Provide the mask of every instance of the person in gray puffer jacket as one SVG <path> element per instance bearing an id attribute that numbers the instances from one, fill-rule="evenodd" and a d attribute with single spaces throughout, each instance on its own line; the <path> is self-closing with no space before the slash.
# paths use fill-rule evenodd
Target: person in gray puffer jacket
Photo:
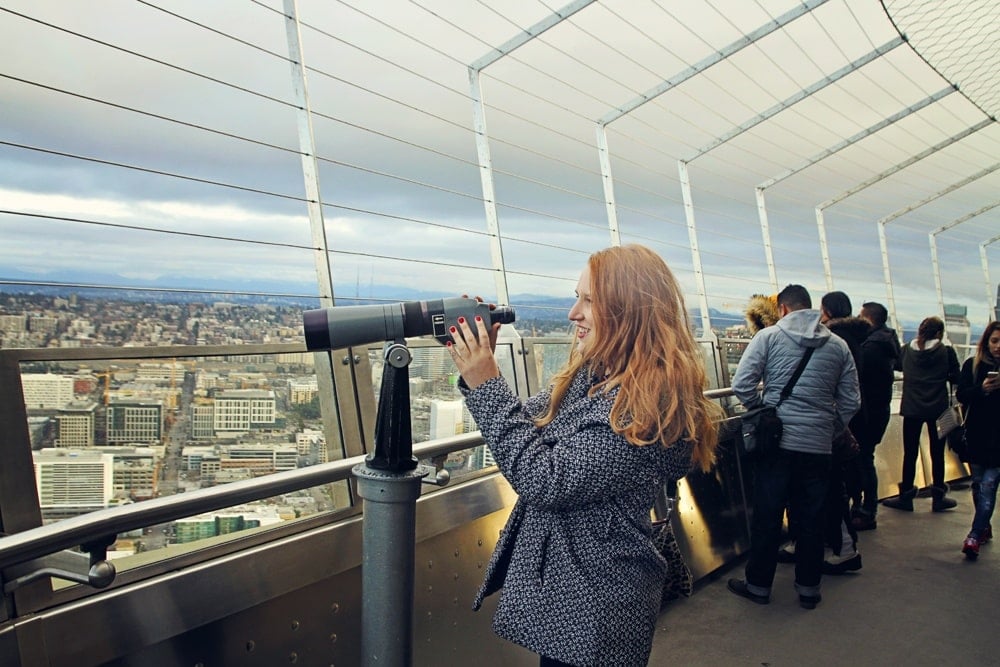
<path id="1" fill-rule="evenodd" d="M 790 395 L 778 405 L 777 413 L 784 427 L 779 451 L 755 460 L 750 557 L 746 565 L 745 579 L 729 579 L 729 590 L 758 604 L 769 604 L 785 508 L 797 518 L 795 585 L 802 608 L 813 609 L 819 601 L 824 549 L 822 530 L 823 507 L 830 479 L 832 442 L 835 434 L 845 427 L 860 407 L 860 393 L 856 366 L 847 344 L 820 322 L 821 313 L 813 308 L 808 291 L 800 285 L 789 285 L 777 295 L 781 318 L 776 325 L 759 331 L 751 340 L 740 361 L 732 383 L 733 393 L 748 408 L 779 404 L 779 396 L 809 347 L 814 351 Z M 760 381 L 764 385 L 762 394 L 757 394 Z"/>

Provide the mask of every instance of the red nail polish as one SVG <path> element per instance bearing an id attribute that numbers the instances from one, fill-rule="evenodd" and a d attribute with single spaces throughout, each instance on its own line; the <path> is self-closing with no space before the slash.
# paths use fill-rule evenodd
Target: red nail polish
<path id="1" fill-rule="evenodd" d="M 482 317 L 477 315 L 475 318 L 476 322 L 482 322 Z"/>
<path id="2" fill-rule="evenodd" d="M 458 319 L 458 323 L 460 324 L 464 324 L 466 320 L 465 319 L 464 317 L 459 317 Z"/>
<path id="3" fill-rule="evenodd" d="M 457 332 L 457 328 L 455 326 L 451 326 L 449 329 L 450 332 L 454 334 L 455 333 Z"/>
<path id="4" fill-rule="evenodd" d="M 446 347 L 450 348 L 454 344 L 450 341 L 447 341 L 446 343 Z"/>

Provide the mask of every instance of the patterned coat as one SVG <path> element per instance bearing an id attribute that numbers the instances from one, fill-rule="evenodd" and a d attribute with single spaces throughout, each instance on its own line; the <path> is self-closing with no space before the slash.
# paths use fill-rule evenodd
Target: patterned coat
<path id="1" fill-rule="evenodd" d="M 462 384 L 467 404 L 501 470 L 519 496 L 487 568 L 485 580 L 473 605 L 478 610 L 484 597 L 503 588 L 493 623 L 496 634 L 542 655 L 576 665 L 646 665 L 649 656 L 667 566 L 651 542 L 650 512 L 658 485 L 669 479 L 679 479 L 690 470 L 691 443 L 682 440 L 666 448 L 658 445 L 635 447 L 613 431 L 608 418 L 617 390 L 588 398 L 587 392 L 595 380 L 585 369 L 575 377 L 553 422 L 541 428 L 535 426 L 530 416 L 544 413 L 550 394 L 541 392 L 523 405 L 502 378 L 495 378 L 470 391 Z"/>

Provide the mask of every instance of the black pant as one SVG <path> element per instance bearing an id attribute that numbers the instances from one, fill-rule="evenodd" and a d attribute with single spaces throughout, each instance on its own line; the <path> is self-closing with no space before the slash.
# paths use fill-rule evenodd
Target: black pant
<path id="1" fill-rule="evenodd" d="M 945 488 L 945 464 L 944 460 L 945 440 L 937 437 L 936 418 L 903 417 L 903 441 L 904 453 L 901 486 L 901 491 L 912 487 L 915 479 L 916 463 L 919 453 L 919 441 L 921 429 L 926 425 L 929 433 L 932 480 L 933 485 L 940 488 Z"/>
<path id="2" fill-rule="evenodd" d="M 831 458 L 830 454 L 810 454 L 781 450 L 754 463 L 754 480 L 750 556 L 745 569 L 746 583 L 769 591 L 774 581 L 783 515 L 787 506 L 796 534 L 796 561 L 795 578 L 796 588 L 803 587 L 810 589 L 805 595 L 816 595 L 820 584 L 823 560 L 823 510 L 830 474 Z"/>
<path id="3" fill-rule="evenodd" d="M 845 485 L 845 479 L 848 475 L 849 470 L 856 468 L 857 464 L 857 456 L 847 461 L 832 461 L 830 479 L 824 506 L 824 540 L 826 545 L 838 556 L 842 555 L 841 550 L 843 542 L 842 524 L 846 526 L 854 544 L 857 544 L 858 534 L 851 522 L 850 504 Z"/>
<path id="4" fill-rule="evenodd" d="M 865 427 L 857 433 L 860 449 L 857 459 L 856 476 L 849 476 L 847 480 L 848 489 L 852 499 L 855 514 L 862 513 L 872 518 L 877 514 L 878 500 L 878 479 L 874 461 L 875 448 L 881 441 L 890 420 L 889 404 L 877 409 L 869 406 Z"/>

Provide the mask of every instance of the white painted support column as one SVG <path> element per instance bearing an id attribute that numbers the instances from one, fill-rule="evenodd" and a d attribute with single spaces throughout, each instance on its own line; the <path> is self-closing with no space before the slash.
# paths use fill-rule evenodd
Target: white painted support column
<path id="1" fill-rule="evenodd" d="M 284 0 L 286 36 L 292 72 L 291 80 L 295 102 L 297 107 L 296 116 L 302 168 L 313 247 L 314 261 L 317 273 L 319 296 L 321 308 L 334 306 L 333 282 L 323 214 L 318 172 L 318 166 L 306 76 L 301 42 L 296 0 Z"/>
<path id="2" fill-rule="evenodd" d="M 694 272 L 701 313 L 703 331 L 706 336 L 711 330 L 711 323 L 704 277 L 699 250 L 693 204 L 690 187 L 687 165 L 684 161 L 678 161 L 678 166 L 691 252 Z"/>
<path id="3" fill-rule="evenodd" d="M 285 27 L 291 71 L 291 81 L 296 108 L 296 117 L 301 163 L 316 273 L 320 307 L 335 307 L 335 298 L 329 249 L 324 220 L 317 155 L 298 16 L 296 0 L 284 0 Z M 336 382 L 331 364 L 332 359 L 328 351 L 313 352 L 314 364 L 319 391 L 320 412 L 327 441 L 331 443 L 342 443 L 344 438 Z"/>
<path id="4" fill-rule="evenodd" d="M 825 227 L 824 213 L 822 208 L 817 207 L 815 211 L 821 254 L 826 285 L 828 292 L 833 290 L 832 268 L 829 251 L 829 247 Z"/>
<path id="5" fill-rule="evenodd" d="M 611 246 L 621 246 L 621 240 L 617 217 L 617 207 L 607 139 L 607 126 L 602 123 L 598 123 L 596 131 L 597 135 L 597 142 L 603 188 L 605 199 L 611 242 Z"/>
<path id="6" fill-rule="evenodd" d="M 934 278 L 935 287 L 938 303 L 938 311 L 942 320 L 945 319 L 943 294 L 941 277 L 937 251 L 936 236 L 936 232 L 931 232 L 929 236 L 932 270 Z"/>
<path id="7" fill-rule="evenodd" d="M 890 268 L 885 229 L 887 222 L 880 220 L 878 223 L 878 233 L 881 251 L 884 279 L 887 293 L 888 309 L 892 328 L 897 331 L 901 331 L 896 311 Z"/>
<path id="8" fill-rule="evenodd" d="M 776 272 L 776 268 L 774 260 L 766 208 L 766 204 L 763 187 L 756 187 L 755 192 L 757 201 L 757 205 L 766 262 L 772 290 L 777 293 L 778 287 Z"/>
<path id="9" fill-rule="evenodd" d="M 997 307 L 997 296 L 994 292 L 994 286 L 990 279 L 990 272 L 986 247 L 1000 240 L 1000 234 L 980 244 L 980 255 L 985 284 L 988 310 L 988 322 L 998 318 Z"/>
<path id="10" fill-rule="evenodd" d="M 496 201 L 491 152 L 481 85 L 481 70 L 469 66 L 470 91 L 473 103 L 473 116 L 474 130 L 480 174 L 487 231 L 489 235 L 491 260 L 498 303 L 503 304 L 510 303 Z"/>

